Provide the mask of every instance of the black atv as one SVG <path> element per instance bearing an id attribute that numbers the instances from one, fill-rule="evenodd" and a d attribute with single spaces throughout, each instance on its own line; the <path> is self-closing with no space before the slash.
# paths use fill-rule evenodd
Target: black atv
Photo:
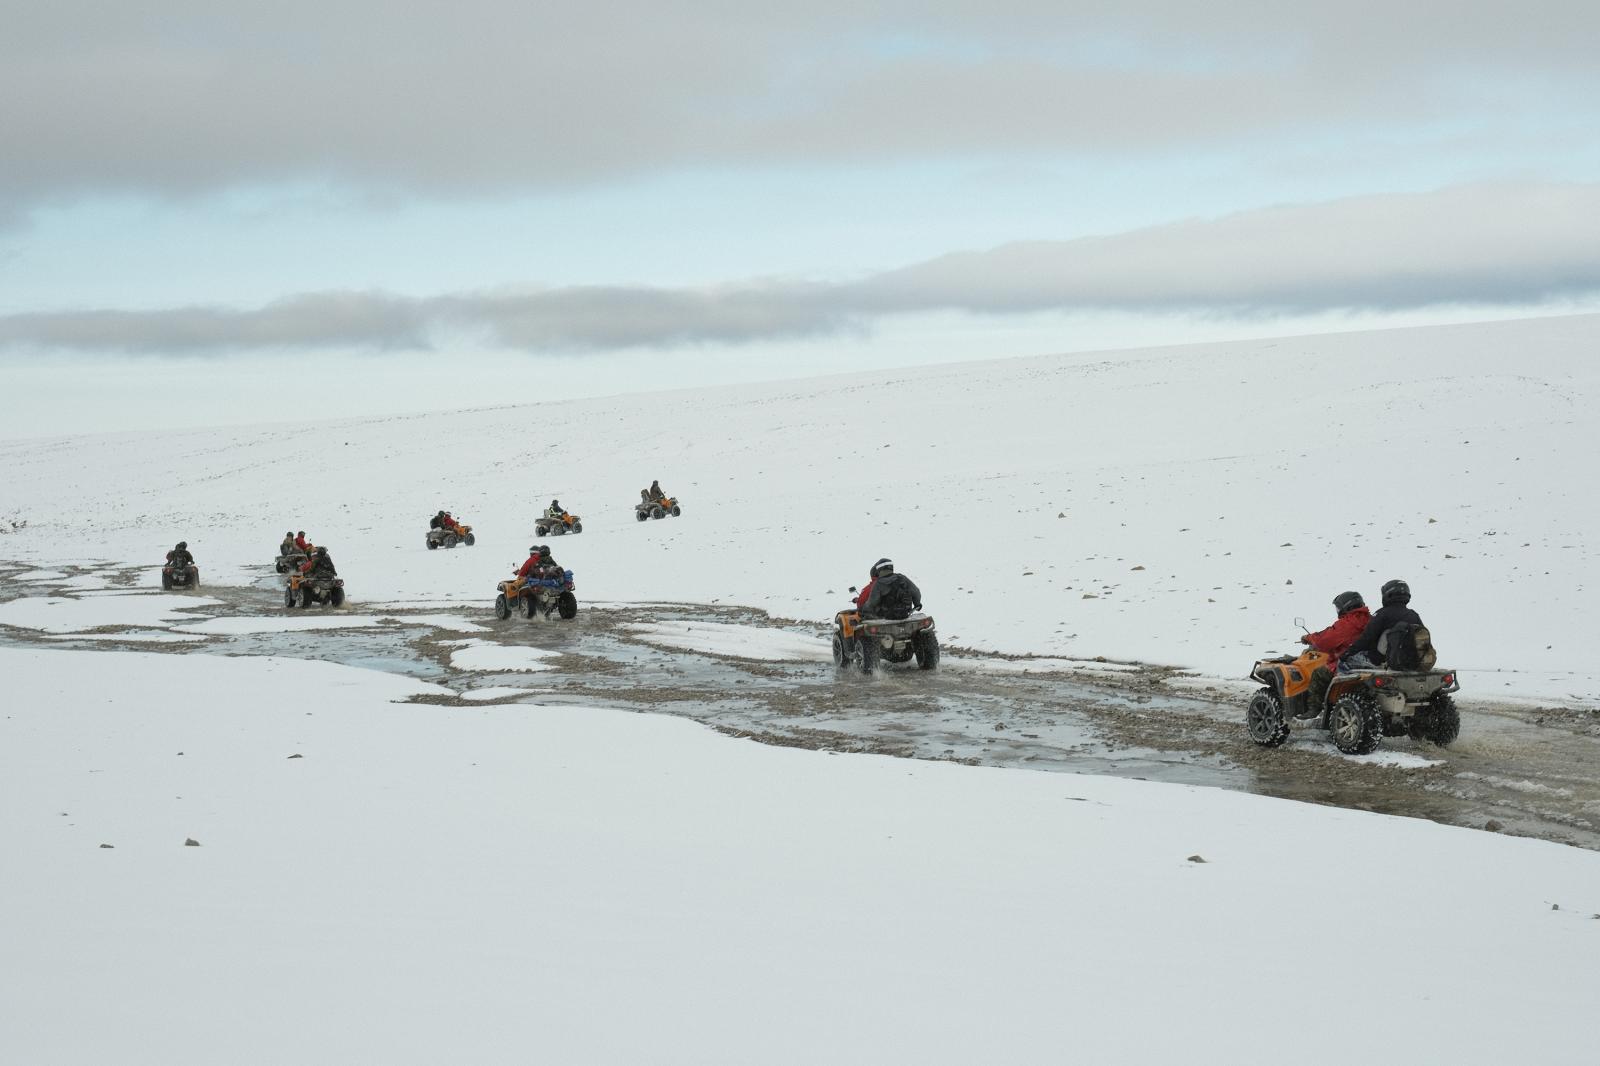
<path id="1" fill-rule="evenodd" d="M 285 589 L 285 607 L 306 609 L 313 604 L 324 604 L 337 608 L 342 606 L 345 600 L 344 583 L 343 579 L 335 576 L 304 574 L 296 573 L 292 574 Z"/>
<path id="2" fill-rule="evenodd" d="M 192 563 L 185 565 L 179 565 L 168 563 L 163 566 L 161 579 L 163 589 L 190 588 L 198 587 L 199 579 L 198 567 Z"/>

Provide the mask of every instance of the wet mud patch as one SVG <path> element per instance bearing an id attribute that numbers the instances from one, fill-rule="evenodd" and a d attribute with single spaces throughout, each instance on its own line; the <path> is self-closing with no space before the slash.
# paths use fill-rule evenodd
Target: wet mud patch
<path id="1" fill-rule="evenodd" d="M 330 661 L 410 676 L 451 690 L 412 698 L 413 703 L 519 714 L 518 704 L 590 705 L 690 717 L 730 737 L 790 747 L 1199 784 L 1537 837 L 1600 849 L 1600 715 L 1572 709 L 1520 708 L 1463 700 L 1463 738 L 1448 750 L 1393 737 L 1379 750 L 1409 753 L 1411 765 L 1340 756 L 1318 730 L 1300 731 L 1281 749 L 1258 749 L 1245 734 L 1241 690 L 1205 684 L 1161 664 L 989 654 L 947 645 L 944 667 L 930 673 L 891 665 L 872 675 L 838 671 L 823 654 L 806 660 L 765 658 L 666 644 L 632 627 L 742 626 L 770 633 L 773 647 L 827 646 L 827 624 L 773 617 L 753 608 L 675 604 L 587 605 L 574 621 L 494 619 L 485 606 L 351 604 L 341 609 L 314 609 L 295 618 L 371 617 L 360 627 L 203 634 L 176 644 L 150 639 L 213 618 L 285 618 L 280 579 L 268 566 L 246 586 L 201 586 L 194 606 L 174 608 L 185 620 L 162 626 L 98 626 L 60 635 L 0 626 L 0 644 L 164 654 L 272 655 Z M 147 582 L 150 568 L 58 567 L 54 578 L 22 564 L 0 562 L 0 602 L 21 597 L 162 594 Z M 452 653 L 472 643 L 538 650 L 543 668 L 536 673 L 460 669 Z"/>

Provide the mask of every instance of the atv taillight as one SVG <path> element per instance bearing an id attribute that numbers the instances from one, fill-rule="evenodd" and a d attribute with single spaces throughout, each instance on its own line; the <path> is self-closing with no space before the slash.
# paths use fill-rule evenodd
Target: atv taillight
<path id="1" fill-rule="evenodd" d="M 1373 681 L 1374 687 L 1385 687 L 1389 684 L 1389 679 L 1385 677 L 1380 676 L 1374 678 Z"/>
<path id="2" fill-rule="evenodd" d="M 1446 673 L 1442 679 L 1442 683 L 1445 687 L 1453 684 L 1455 680 L 1454 673 Z"/>

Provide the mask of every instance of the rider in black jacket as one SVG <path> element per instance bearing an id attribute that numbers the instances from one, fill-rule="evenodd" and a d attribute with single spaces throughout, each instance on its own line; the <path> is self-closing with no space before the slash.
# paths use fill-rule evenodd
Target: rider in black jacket
<path id="1" fill-rule="evenodd" d="M 1422 618 L 1408 606 L 1411 598 L 1408 583 L 1397 578 L 1382 585 L 1382 607 L 1376 612 L 1361 634 L 1340 658 L 1340 671 L 1384 665 L 1386 657 L 1378 648 L 1380 637 L 1396 625 L 1408 623 L 1422 625 Z"/>
<path id="2" fill-rule="evenodd" d="M 861 608 L 862 618 L 876 617 L 902 620 L 915 610 L 922 610 L 922 599 L 919 588 L 906 576 L 895 572 L 893 562 L 885 558 L 872 567 L 873 582 L 868 598 Z"/>

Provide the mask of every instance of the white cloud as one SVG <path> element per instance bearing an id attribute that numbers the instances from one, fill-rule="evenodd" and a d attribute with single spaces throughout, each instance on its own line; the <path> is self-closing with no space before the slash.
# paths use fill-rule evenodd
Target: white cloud
<path id="1" fill-rule="evenodd" d="M 1278 207 L 1075 240 L 1029 242 L 949 255 L 859 280 L 830 283 L 760 280 L 711 288 L 579 287 L 445 294 L 421 298 L 354 292 L 301 294 L 254 309 L 188 307 L 149 311 L 87 310 L 0 315 L 0 348 L 200 355 L 239 350 L 312 349 L 424 349 L 443 337 L 469 335 L 489 347 L 537 352 L 595 351 L 793 339 L 867 329 L 886 316 L 954 310 L 985 314 L 1096 310 L 1278 316 L 1342 310 L 1380 312 L 1453 305 L 1520 306 L 1600 291 L 1600 184 L 1493 184 L 1455 187 L 1428 194 L 1370 196 L 1310 205 Z"/>

